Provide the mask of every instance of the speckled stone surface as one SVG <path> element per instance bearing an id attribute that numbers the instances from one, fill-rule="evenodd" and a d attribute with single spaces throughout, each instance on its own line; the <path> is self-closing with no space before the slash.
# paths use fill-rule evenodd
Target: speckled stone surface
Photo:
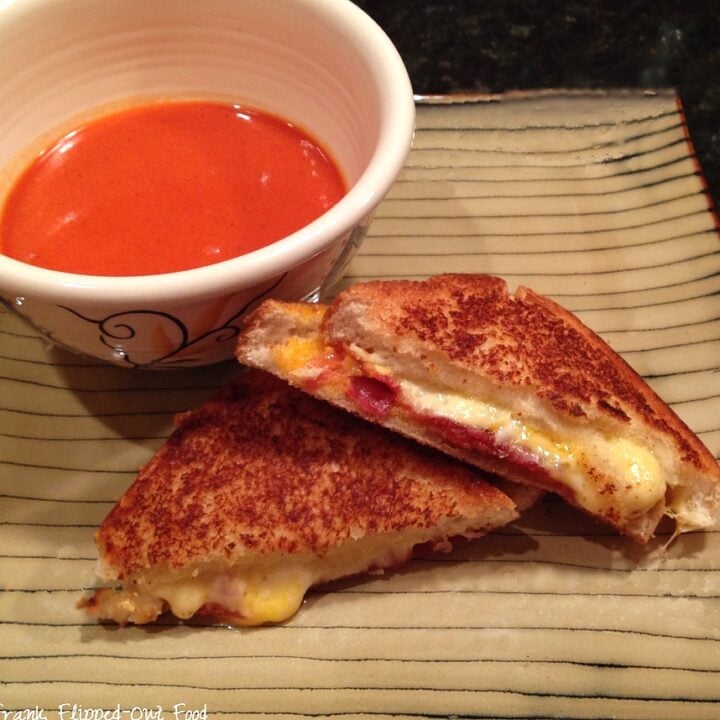
<path id="1" fill-rule="evenodd" d="M 559 1 L 545 0 L 355 0 L 359 5 L 384 28 L 405 60 L 416 94 L 444 94 L 458 92 L 500 92 L 508 90 L 544 88 L 676 88 L 683 104 L 693 142 L 717 211 L 720 206 L 720 0 L 629 0 L 615 2 L 595 0 Z"/>

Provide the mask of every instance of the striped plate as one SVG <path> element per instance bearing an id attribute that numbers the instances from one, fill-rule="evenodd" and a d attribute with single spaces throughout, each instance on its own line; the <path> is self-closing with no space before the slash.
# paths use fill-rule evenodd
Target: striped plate
<path id="1" fill-rule="evenodd" d="M 141 465 L 168 434 L 173 413 L 199 405 L 234 369 L 230 366 L 149 375 L 101 365 L 49 348 L 12 315 L 0 314 L 0 711 L 6 720 L 33 717 L 99 720 L 103 708 L 122 720 L 215 718 L 402 717 L 551 718 L 720 718 L 720 532 L 683 537 L 662 554 L 662 541 L 641 550 L 555 501 L 544 502 L 516 524 L 448 557 L 426 558 L 389 577 L 344 582 L 311 594 L 301 612 L 286 625 L 247 632 L 210 625 L 190 628 L 168 622 L 146 629 L 109 630 L 86 619 L 74 606 L 83 589 L 94 583 L 93 531 Z M 379 210 L 367 240 L 350 265 L 343 284 L 374 277 L 422 277 L 444 271 L 491 272 L 555 297 L 607 339 L 665 398 L 716 454 L 720 454 L 720 251 L 718 229 L 674 94 L 627 94 L 522 94 L 419 105 L 416 141 L 401 177 Z"/>

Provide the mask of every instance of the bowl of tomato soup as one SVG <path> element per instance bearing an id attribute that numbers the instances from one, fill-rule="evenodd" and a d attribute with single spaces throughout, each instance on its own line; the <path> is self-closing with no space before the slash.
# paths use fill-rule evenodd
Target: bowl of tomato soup
<path id="1" fill-rule="evenodd" d="M 0 7 L 0 99 L 5 110 L 0 119 L 0 297 L 55 344 L 129 368 L 169 368 L 208 364 L 231 357 L 243 314 L 267 297 L 312 301 L 330 292 L 366 233 L 374 213 L 402 167 L 412 139 L 414 112 L 412 91 L 403 63 L 389 39 L 369 17 L 347 0 L 104 0 L 99 4 L 78 0 L 15 0 Z"/>

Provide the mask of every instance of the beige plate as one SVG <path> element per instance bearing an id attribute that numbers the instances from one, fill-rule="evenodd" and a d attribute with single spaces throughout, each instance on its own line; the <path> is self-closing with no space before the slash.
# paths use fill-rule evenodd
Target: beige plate
<path id="1" fill-rule="evenodd" d="M 682 537 L 663 557 L 659 541 L 644 552 L 554 501 L 545 502 L 514 526 L 449 557 L 423 560 L 392 576 L 338 584 L 326 592 L 313 592 L 296 618 L 280 627 L 249 631 L 167 624 L 146 629 L 111 630 L 88 620 L 73 607 L 83 588 L 94 583 L 93 531 L 143 463 L 169 432 L 172 413 L 197 406 L 235 368 L 144 374 L 96 364 L 47 347 L 9 313 L 0 313 L 0 707 L 50 719 L 78 704 L 88 714 L 102 707 L 127 720 L 172 719 L 176 704 L 214 718 L 347 716 L 404 717 L 457 715 L 487 718 L 720 718 L 720 533 Z M 349 268 L 345 283 L 372 277 L 419 277 L 443 271 L 492 272 L 556 297 L 608 340 L 659 392 L 718 455 L 720 443 L 720 241 L 674 95 L 613 94 L 527 94 L 420 105 L 416 141 L 403 174 L 380 209 L 371 234 Z"/>

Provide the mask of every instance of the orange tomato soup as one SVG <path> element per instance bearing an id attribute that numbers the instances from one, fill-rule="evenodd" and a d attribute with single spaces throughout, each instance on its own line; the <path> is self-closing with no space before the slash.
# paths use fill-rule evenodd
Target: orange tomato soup
<path id="1" fill-rule="evenodd" d="M 174 102 L 130 108 L 93 121 L 59 139 L 28 167 L 10 191 L 0 217 L 0 251 L 10 257 L 45 268 L 83 274 L 127 276 L 172 272 L 215 263 L 261 248 L 308 224 L 337 202 L 347 190 L 337 165 L 319 143 L 288 121 L 265 113 L 228 104 L 204 102 Z"/>

